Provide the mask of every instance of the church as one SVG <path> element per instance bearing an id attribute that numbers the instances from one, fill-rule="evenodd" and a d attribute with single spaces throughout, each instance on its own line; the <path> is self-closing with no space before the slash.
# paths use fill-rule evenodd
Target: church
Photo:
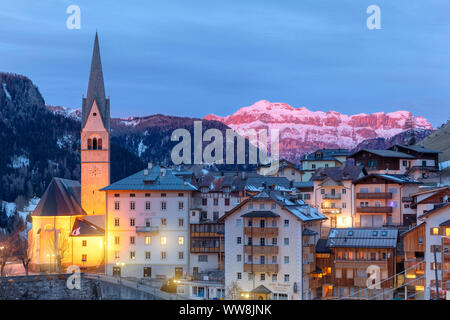
<path id="1" fill-rule="evenodd" d="M 81 182 L 59 178 L 53 178 L 32 214 L 32 228 L 28 233 L 29 245 L 32 250 L 31 270 L 38 272 L 43 271 L 60 272 L 70 265 L 76 265 L 85 270 L 100 271 L 104 269 L 105 255 L 105 243 L 104 238 L 106 206 L 106 194 L 100 190 L 110 184 L 110 101 L 106 98 L 104 84 L 98 37 L 96 33 L 91 65 L 87 95 L 82 101 L 81 156 Z"/>

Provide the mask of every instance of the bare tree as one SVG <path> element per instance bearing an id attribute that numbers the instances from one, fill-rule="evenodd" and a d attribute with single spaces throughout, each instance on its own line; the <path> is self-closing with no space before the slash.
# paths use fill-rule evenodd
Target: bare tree
<path id="1" fill-rule="evenodd" d="M 62 271 L 62 263 L 66 257 L 67 257 L 70 252 L 70 244 L 69 239 L 67 234 L 63 234 L 63 229 L 62 232 L 58 232 L 58 246 L 56 252 L 57 269 L 60 274 Z"/>
<path id="2" fill-rule="evenodd" d="M 17 256 L 21 261 L 25 270 L 25 273 L 27 277 L 29 274 L 29 264 L 31 263 L 32 257 L 32 253 L 34 241 L 31 231 L 29 237 L 31 236 L 30 240 L 25 236 L 21 235 L 20 233 L 16 233 L 15 238 L 16 247 L 17 251 Z"/>
<path id="3" fill-rule="evenodd" d="M 11 242 L 11 238 L 4 235 L 0 237 L 0 276 L 3 277 L 5 276 L 5 267 L 8 260 L 11 257 L 13 249 L 13 246 Z"/>
<path id="4" fill-rule="evenodd" d="M 230 300 L 239 300 L 239 296 L 241 291 L 242 291 L 240 287 L 238 285 L 236 281 L 232 281 L 228 287 L 227 288 L 227 298 Z"/>

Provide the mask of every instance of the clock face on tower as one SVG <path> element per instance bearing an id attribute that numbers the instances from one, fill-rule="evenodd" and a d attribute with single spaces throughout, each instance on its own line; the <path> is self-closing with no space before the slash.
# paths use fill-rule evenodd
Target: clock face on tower
<path id="1" fill-rule="evenodd" d="M 90 175 L 93 177 L 101 176 L 101 168 L 100 168 L 96 166 L 92 166 L 89 170 Z"/>

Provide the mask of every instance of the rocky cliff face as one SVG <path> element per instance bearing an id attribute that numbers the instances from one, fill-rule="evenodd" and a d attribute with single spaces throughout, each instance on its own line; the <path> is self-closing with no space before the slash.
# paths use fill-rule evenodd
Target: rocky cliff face
<path id="1" fill-rule="evenodd" d="M 370 114 L 345 115 L 335 111 L 324 112 L 320 111 L 311 111 L 306 108 L 295 108 L 285 103 L 273 103 L 263 100 L 248 107 L 242 108 L 230 116 L 221 117 L 211 114 L 204 119 L 220 121 L 235 130 L 259 129 L 266 128 L 280 130 L 280 150 L 281 156 L 297 162 L 304 153 L 314 151 L 320 148 L 345 148 L 352 149 L 365 140 L 379 138 L 388 138 L 407 130 L 414 129 L 433 130 L 431 124 L 422 117 L 414 117 L 409 111 L 400 111 L 389 113 L 382 112 Z"/>

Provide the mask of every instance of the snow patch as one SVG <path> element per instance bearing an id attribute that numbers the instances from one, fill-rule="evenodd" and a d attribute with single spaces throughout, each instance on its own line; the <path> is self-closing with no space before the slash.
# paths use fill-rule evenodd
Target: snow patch
<path id="1" fill-rule="evenodd" d="M 144 153 L 148 148 L 148 146 L 144 145 L 142 138 L 138 146 L 138 156 L 141 157 L 142 153 Z"/>
<path id="2" fill-rule="evenodd" d="M 29 165 L 29 158 L 24 155 L 19 155 L 21 156 L 13 156 L 11 159 L 11 164 L 7 165 L 12 168 L 17 169 L 23 167 L 28 167 Z"/>
<path id="3" fill-rule="evenodd" d="M 8 90 L 7 89 L 6 83 L 4 81 L 2 84 L 3 90 L 5 93 L 5 94 L 10 101 L 12 101 L 11 95 L 10 94 Z"/>

